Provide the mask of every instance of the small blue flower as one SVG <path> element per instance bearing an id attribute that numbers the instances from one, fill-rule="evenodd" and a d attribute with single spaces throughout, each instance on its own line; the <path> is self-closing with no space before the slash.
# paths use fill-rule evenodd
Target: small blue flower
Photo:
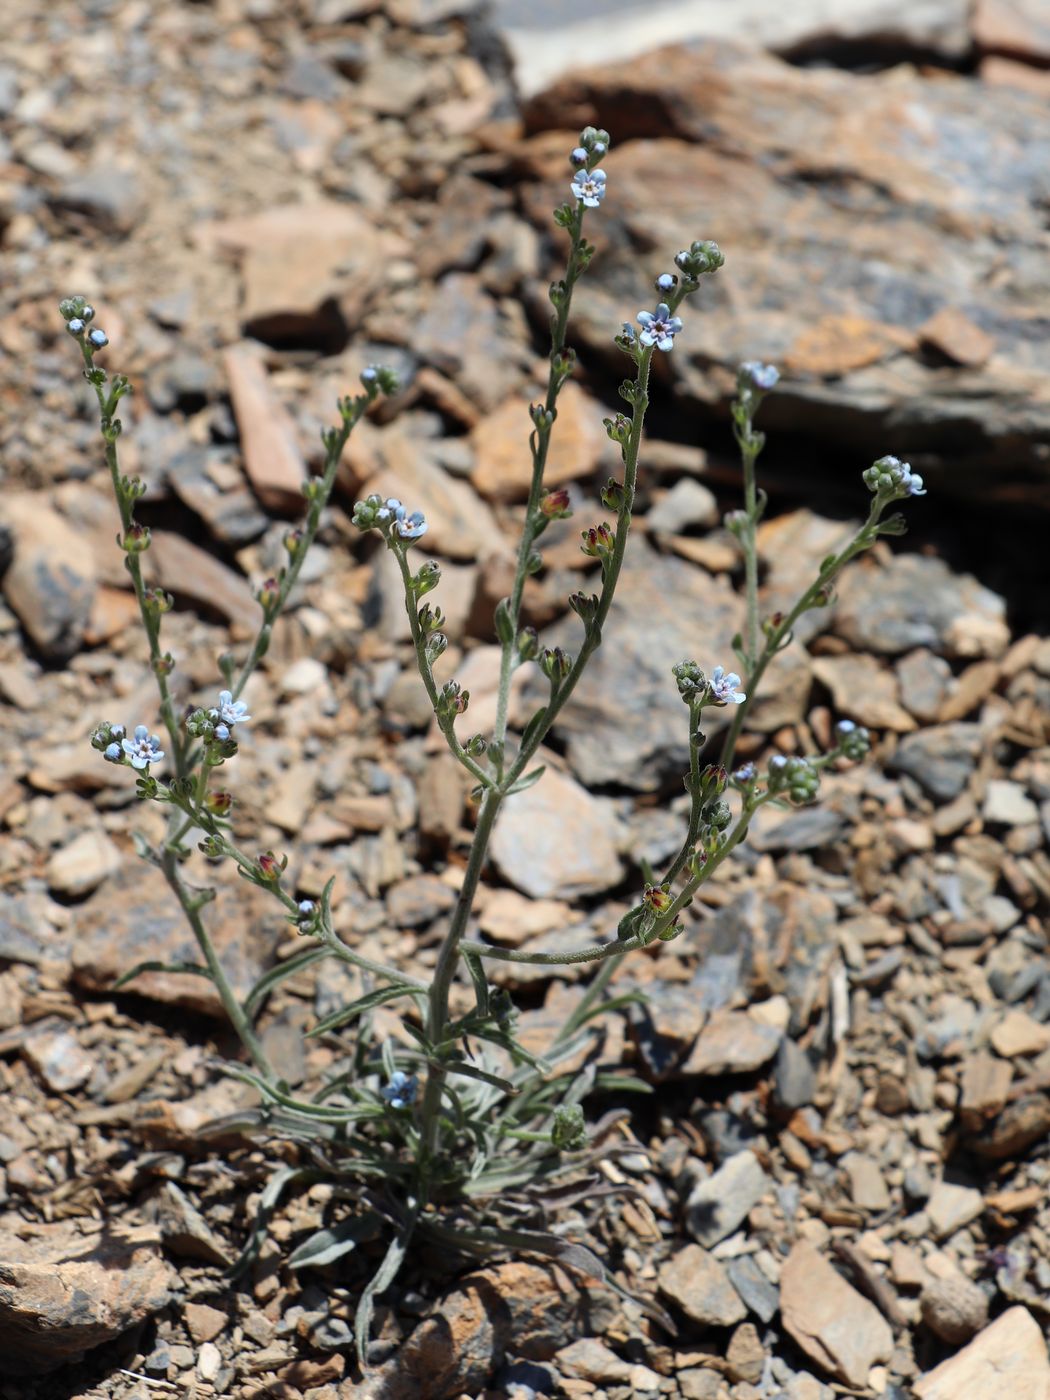
<path id="1" fill-rule="evenodd" d="M 415 1076 L 409 1075 L 402 1071 L 395 1071 L 392 1075 L 388 1084 L 382 1088 L 381 1095 L 393 1109 L 402 1109 L 408 1107 L 415 1101 L 418 1090 L 418 1082 Z"/>
<path id="2" fill-rule="evenodd" d="M 584 170 L 578 171 L 571 184 L 571 189 L 575 198 L 582 201 L 586 207 L 598 207 L 606 194 L 606 173 L 600 169 L 596 169 L 588 173 Z"/>
<path id="3" fill-rule="evenodd" d="M 764 364 L 758 361 L 747 361 L 740 366 L 740 377 L 750 379 L 752 386 L 764 392 L 768 392 L 774 388 L 778 382 L 780 377 L 779 371 L 773 364 Z"/>
<path id="4" fill-rule="evenodd" d="M 624 322 L 622 325 L 621 339 L 631 346 L 635 344 L 636 338 L 636 334 L 632 325 L 628 322 Z"/>
<path id="5" fill-rule="evenodd" d="M 98 328 L 94 328 L 88 334 L 88 339 L 94 348 L 99 349 L 105 347 L 109 342 L 105 332 Z"/>
<path id="6" fill-rule="evenodd" d="M 754 762 L 747 762 L 737 769 L 733 774 L 734 781 L 740 784 L 748 784 L 753 781 L 756 774 L 756 768 Z"/>
<path id="7" fill-rule="evenodd" d="M 712 673 L 709 684 L 709 693 L 710 699 L 715 705 L 740 704 L 746 700 L 746 693 L 740 690 L 741 680 L 740 676 L 733 672 L 725 673 L 723 666 L 717 666 Z"/>
<path id="8" fill-rule="evenodd" d="M 305 899 L 298 902 L 298 908 L 300 916 L 304 917 L 308 917 L 313 914 L 315 907 L 314 901 L 309 899 Z"/>
<path id="9" fill-rule="evenodd" d="M 74 317 L 67 322 L 67 329 L 69 333 L 75 336 L 82 334 L 86 326 L 86 322 L 79 317 Z"/>
<path id="10" fill-rule="evenodd" d="M 228 725 L 248 722 L 251 718 L 247 711 L 246 703 L 240 700 L 234 701 L 232 692 L 228 690 L 222 690 L 219 695 L 218 709 L 210 712 L 213 718 L 217 718 Z"/>
<path id="11" fill-rule="evenodd" d="M 656 308 L 655 313 L 644 311 L 638 313 L 637 320 L 644 327 L 639 337 L 642 344 L 648 346 L 654 345 L 662 351 L 667 352 L 673 349 L 674 336 L 682 330 L 683 324 L 681 318 L 671 315 L 669 306 L 662 302 Z"/>
<path id="12" fill-rule="evenodd" d="M 145 724 L 135 727 L 133 739 L 122 739 L 122 748 L 132 766 L 138 770 L 145 770 L 150 763 L 156 762 L 164 757 L 164 752 L 159 748 L 160 741 L 157 735 L 150 735 Z"/>
<path id="13" fill-rule="evenodd" d="M 416 540 L 426 533 L 428 525 L 421 511 L 415 511 L 410 515 L 400 514 L 395 523 L 395 528 L 401 537 L 408 540 Z"/>
<path id="14" fill-rule="evenodd" d="M 902 470 L 900 485 L 906 491 L 909 496 L 919 496 L 927 494 L 924 487 L 923 476 L 913 472 L 906 464 Z"/>
<path id="15" fill-rule="evenodd" d="M 122 750 L 119 742 L 112 742 L 106 748 L 103 755 L 106 760 L 112 763 L 122 763 Z"/>
<path id="16" fill-rule="evenodd" d="M 655 284 L 657 289 L 662 292 L 671 292 L 677 284 L 677 278 L 672 274 L 664 273 L 657 277 Z"/>
<path id="17" fill-rule="evenodd" d="M 848 719 L 841 719 L 836 725 L 836 730 L 839 735 L 847 735 L 853 732 L 856 728 L 856 723 Z"/>
<path id="18" fill-rule="evenodd" d="M 782 772 L 787 768 L 788 760 L 786 756 L 777 754 L 771 757 L 768 765 L 771 772 L 778 773 Z"/>
<path id="19" fill-rule="evenodd" d="M 570 161 L 574 167 L 581 167 L 586 165 L 589 158 L 587 150 L 583 146 L 578 146 L 571 151 L 570 156 Z"/>
<path id="20" fill-rule="evenodd" d="M 215 725 L 213 732 L 215 738 L 222 742 L 227 741 L 230 737 L 230 731 L 229 726 L 221 722 Z"/>
<path id="21" fill-rule="evenodd" d="M 377 377 L 377 368 L 374 366 L 368 366 L 360 372 L 360 379 L 367 384 L 373 382 Z"/>

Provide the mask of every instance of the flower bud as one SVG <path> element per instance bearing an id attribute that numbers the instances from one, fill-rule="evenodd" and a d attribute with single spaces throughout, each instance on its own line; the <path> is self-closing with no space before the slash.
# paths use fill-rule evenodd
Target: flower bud
<path id="1" fill-rule="evenodd" d="M 619 513 L 624 503 L 624 489 L 622 484 L 613 477 L 610 477 L 600 491 L 600 496 L 602 503 L 607 509 Z"/>
<path id="2" fill-rule="evenodd" d="M 559 647 L 544 650 L 540 658 L 540 665 L 541 669 L 551 682 L 553 686 L 557 686 L 571 671 L 573 660 L 572 656 Z"/>
<path id="3" fill-rule="evenodd" d="M 268 614 L 276 608 L 280 600 L 280 585 L 277 578 L 270 576 L 260 586 L 257 593 L 257 599 L 264 612 Z"/>
<path id="4" fill-rule="evenodd" d="M 216 816 L 223 817 L 229 814 L 233 803 L 232 795 L 225 791 L 214 791 L 207 794 L 204 804 L 207 810 Z"/>
<path id="5" fill-rule="evenodd" d="M 134 521 L 121 541 L 123 549 L 129 554 L 142 553 L 150 547 L 151 538 L 149 529 Z"/>
<path id="6" fill-rule="evenodd" d="M 257 857 L 256 870 L 259 880 L 263 883 L 274 885 L 278 884 L 287 864 L 287 856 L 278 857 L 270 850 Z"/>
<path id="7" fill-rule="evenodd" d="M 540 501 L 539 508 L 541 515 L 548 520 L 554 520 L 568 518 L 572 515 L 568 490 L 562 488 L 546 492 Z"/>
<path id="8" fill-rule="evenodd" d="M 659 915 L 665 913 L 671 906 L 673 902 L 673 897 L 670 892 L 669 885 L 665 884 L 656 887 L 646 883 L 643 894 L 643 900 L 646 905 L 654 914 Z"/>
<path id="9" fill-rule="evenodd" d="M 610 554 L 615 545 L 615 535 L 607 523 L 603 522 L 596 527 L 591 527 L 581 532 L 582 544 L 581 549 L 584 554 L 593 557 L 599 557 Z"/>
<path id="10" fill-rule="evenodd" d="M 415 595 L 420 597 L 433 590 L 440 583 L 441 574 L 440 567 L 435 560 L 429 560 L 424 563 L 410 581 L 410 588 Z"/>
<path id="11" fill-rule="evenodd" d="M 518 632 L 516 640 L 516 648 L 518 655 L 523 662 L 531 660 L 538 654 L 538 635 L 536 629 L 531 626 L 526 626 Z"/>
<path id="12" fill-rule="evenodd" d="M 570 1105 L 559 1105 L 554 1111 L 550 1137 L 552 1145 L 559 1151 L 570 1151 L 579 1150 L 586 1146 L 588 1141 L 583 1110 L 577 1103 Z"/>

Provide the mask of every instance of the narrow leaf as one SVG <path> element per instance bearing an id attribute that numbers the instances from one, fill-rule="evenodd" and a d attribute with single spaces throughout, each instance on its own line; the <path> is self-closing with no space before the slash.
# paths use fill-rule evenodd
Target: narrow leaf
<path id="1" fill-rule="evenodd" d="M 251 1016 L 265 998 L 280 984 L 300 971 L 326 957 L 331 955 L 331 950 L 324 945 L 307 947 L 264 973 L 255 983 L 244 1002 L 244 1011 Z"/>
<path id="2" fill-rule="evenodd" d="M 511 1082 L 465 1061 L 445 1062 L 441 1067 L 449 1074 L 474 1079 L 500 1089 L 505 1093 L 511 1096 L 516 1096 L 519 1091 Z"/>
<path id="3" fill-rule="evenodd" d="M 368 993 L 324 1018 L 307 1032 L 307 1036 L 311 1038 L 330 1032 L 343 1026 L 352 1020 L 367 1013 L 375 1008 L 400 997 L 408 995 L 420 998 L 426 995 L 418 989 L 397 985 L 388 985 Z"/>
<path id="4" fill-rule="evenodd" d="M 161 961 L 150 960 L 135 965 L 132 969 L 121 976 L 113 985 L 112 990 L 118 990 L 142 973 L 151 972 L 189 974 L 201 976 L 212 981 L 210 970 L 206 966 L 198 964 L 177 962 L 168 964 Z"/>
<path id="5" fill-rule="evenodd" d="M 376 1273 L 365 1287 L 361 1295 L 355 1317 L 355 1329 L 358 1358 L 363 1371 L 368 1371 L 367 1352 L 374 1310 L 374 1299 L 389 1287 L 396 1277 L 404 1261 L 415 1222 L 414 1218 L 397 1232 L 391 1241 L 383 1260 Z"/>
<path id="6" fill-rule="evenodd" d="M 535 784 L 541 778 L 545 771 L 545 765 L 542 765 L 526 774 L 514 783 L 512 787 L 508 789 L 507 795 L 512 795 L 526 790 Z"/>
<path id="7" fill-rule="evenodd" d="M 318 1230 L 294 1250 L 287 1260 L 289 1268 L 319 1267 L 331 1263 L 349 1253 L 360 1243 L 375 1237 L 380 1223 L 379 1217 L 372 1211 L 359 1216 L 352 1216 L 331 1227 Z"/>

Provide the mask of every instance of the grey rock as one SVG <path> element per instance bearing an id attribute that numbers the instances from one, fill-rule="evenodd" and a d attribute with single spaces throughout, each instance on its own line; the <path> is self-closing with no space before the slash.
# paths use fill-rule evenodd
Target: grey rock
<path id="1" fill-rule="evenodd" d="M 709 1248 L 734 1231 L 772 1185 L 754 1153 L 748 1150 L 731 1157 L 711 1176 L 697 1183 L 686 1202 L 686 1226 L 691 1236 Z"/>
<path id="2" fill-rule="evenodd" d="M 716 498 L 709 488 L 690 478 L 684 478 L 678 482 L 650 509 L 645 517 L 649 528 L 652 532 L 673 535 L 684 534 L 691 526 L 712 526 L 718 523 L 719 515 Z"/>
<path id="3" fill-rule="evenodd" d="M 847 816 L 826 806 L 816 806 L 782 814 L 764 808 L 748 836 L 755 849 L 763 852 L 800 851 L 824 848 L 837 840 L 848 830 L 849 822 Z M 761 821 L 768 814 L 769 820 Z"/>
<path id="4" fill-rule="evenodd" d="M 228 1268 L 234 1261 L 226 1247 L 188 1197 L 174 1182 L 169 1181 L 164 1183 L 147 1208 L 147 1213 L 157 1222 L 167 1248 L 181 1257 L 196 1259 Z"/>
<path id="5" fill-rule="evenodd" d="M 784 1038 L 779 1048 L 774 1068 L 774 1095 L 776 1103 L 783 1109 L 794 1110 L 812 1102 L 817 1086 L 816 1070 L 810 1057 L 792 1038 Z"/>
<path id="6" fill-rule="evenodd" d="M 548 769 L 541 779 L 526 790 L 510 798 L 497 819 L 491 846 L 491 856 L 498 869 L 515 887 L 534 898 L 603 893 L 618 883 L 623 870 L 618 853 L 618 822 L 610 803 L 592 796 L 568 775 Z"/>
<path id="7" fill-rule="evenodd" d="M 110 234 L 127 234 L 132 230 L 144 206 L 141 182 L 135 173 L 105 164 L 64 180 L 53 202 L 58 206 L 83 215 L 94 224 Z"/>
<path id="8" fill-rule="evenodd" d="M 884 568 L 874 571 L 866 562 L 846 569 L 841 580 L 834 628 L 858 650 L 894 654 L 925 646 L 949 656 L 1000 655 L 1009 643 L 1009 631 L 1005 621 L 1005 601 L 968 575 L 955 574 L 940 558 L 915 555 L 896 555 Z"/>
<path id="9" fill-rule="evenodd" d="M 221 490 L 209 472 L 208 466 L 231 467 L 233 454 L 224 449 L 189 447 L 173 458 L 167 469 L 167 481 L 180 500 L 203 519 L 213 536 L 224 543 L 240 546 L 265 533 L 270 521 L 245 481 L 241 481 L 231 489 Z"/>
<path id="10" fill-rule="evenodd" d="M 963 791 L 976 768 L 978 758 L 984 743 L 983 733 L 979 725 L 972 723 L 956 722 L 929 728 L 903 738 L 889 763 L 891 769 L 911 776 L 938 802 L 950 802 Z"/>
<path id="11" fill-rule="evenodd" d="M 947 694 L 952 675 L 951 668 L 946 660 L 926 649 L 919 649 L 902 657 L 895 665 L 899 685 L 901 701 L 905 708 L 921 722 L 930 723 L 935 719 Z"/>
<path id="12" fill-rule="evenodd" d="M 983 810 L 983 816 L 986 822 L 1011 826 L 1017 826 L 1037 823 L 1039 819 L 1039 810 L 1036 804 L 1026 793 L 1022 784 L 1006 780 L 992 779 L 987 785 Z"/>
<path id="13" fill-rule="evenodd" d="M 779 1308 L 779 1291 L 760 1269 L 751 1256 L 745 1255 L 729 1261 L 727 1267 L 730 1280 L 749 1310 L 765 1323 L 770 1322 Z"/>

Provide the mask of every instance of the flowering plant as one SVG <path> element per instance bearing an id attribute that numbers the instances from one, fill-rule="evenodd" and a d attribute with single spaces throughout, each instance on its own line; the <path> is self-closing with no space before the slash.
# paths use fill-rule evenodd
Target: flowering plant
<path id="1" fill-rule="evenodd" d="M 589 1127 L 582 1104 L 600 1080 L 593 1068 L 569 1072 L 593 1019 L 630 999 L 606 995 L 615 970 L 626 954 L 678 936 L 691 898 L 745 837 L 751 819 L 763 805 L 812 803 L 825 767 L 865 756 L 867 731 L 843 720 L 827 753 L 735 765 L 735 751 L 756 690 L 802 613 L 826 605 L 841 567 L 882 535 L 902 532 L 901 517 L 884 513 L 897 500 L 923 493 L 922 479 L 894 457 L 881 457 L 863 476 L 872 496 L 868 518 L 845 547 L 823 561 L 816 579 L 787 613 L 759 618 L 756 530 L 766 502 L 754 474 L 765 439 L 754 423 L 764 398 L 779 382 L 775 367 L 751 361 L 741 366 L 731 415 L 743 466 L 743 508 L 726 517 L 745 559 L 746 623 L 734 642 L 738 671 L 684 659 L 672 671 L 687 712 L 689 817 L 684 841 L 664 870 L 652 875 L 611 937 L 591 945 L 541 953 L 495 946 L 470 936 L 470 923 L 495 821 L 504 803 L 542 777 L 538 753 L 604 636 L 630 536 L 653 357 L 672 353 L 686 325 L 678 311 L 724 263 L 717 243 L 696 240 L 655 280 L 659 303 L 614 337 L 630 368 L 618 391 L 627 409 L 604 421 L 610 439 L 619 446 L 622 470 L 600 492 L 610 517 L 582 528 L 582 552 L 598 560 L 598 591 L 568 598 L 583 627 L 576 654 L 543 645 L 521 618 L 525 582 L 543 565 L 538 546 L 550 522 L 572 515 L 568 492 L 545 488 L 545 472 L 561 391 L 575 368 L 567 333 L 573 291 L 596 251 L 583 235 L 584 217 L 607 197 L 607 133 L 588 127 L 570 157 L 572 199 L 554 212 L 570 243 L 565 275 L 550 286 L 551 339 L 546 395 L 529 409 L 532 473 L 511 591 L 494 610 L 501 660 L 492 732 L 462 737 L 456 724 L 469 708 L 469 692 L 454 680 L 439 682 L 433 668 L 448 646 L 441 607 L 422 600 L 440 586 L 440 565 L 410 555 L 428 529 L 423 513 L 375 494 L 355 504 L 353 524 L 377 532 L 400 572 L 416 665 L 444 740 L 473 781 L 477 820 L 462 883 L 430 983 L 365 956 L 334 931 L 331 880 L 318 900 L 302 898 L 287 883 L 288 857 L 243 851 L 230 834 L 231 794 L 212 787 L 213 772 L 235 758 L 252 721 L 241 694 L 262 659 L 318 529 L 348 436 L 378 396 L 398 389 L 392 371 L 375 365 L 361 372 L 361 392 L 338 401 L 340 424 L 325 431 L 323 472 L 304 484 L 305 520 L 286 535 L 287 564 L 259 585 L 260 627 L 242 660 L 222 656 L 215 702 L 179 712 L 172 687 L 175 659 L 161 647 L 162 620 L 174 600 L 143 577 L 150 532 L 134 518 L 143 483 L 119 472 L 117 406 L 131 386 L 95 363 L 107 340 L 82 296 L 60 305 L 97 399 L 104 448 L 121 522 L 120 541 L 146 633 L 165 737 L 118 723 L 99 724 L 91 741 L 106 761 L 134 769 L 139 797 L 168 809 L 164 840 L 139 848 L 163 872 L 194 933 L 204 961 L 194 969 L 212 981 L 252 1063 L 224 1068 L 255 1087 L 261 1106 L 237 1123 L 297 1139 L 309 1163 L 280 1166 L 266 1191 L 240 1267 L 251 1261 L 282 1192 L 324 1178 L 361 1183 L 356 1211 L 298 1247 L 291 1265 L 334 1261 L 383 1224 L 389 1237 L 384 1256 L 361 1296 L 356 1323 L 358 1354 L 366 1359 L 374 1297 L 392 1283 L 417 1233 L 471 1253 L 511 1248 L 544 1252 L 601 1277 L 603 1268 L 591 1251 L 543 1228 L 540 1189 L 587 1171 L 601 1156 L 609 1119 Z M 257 1013 L 279 982 L 329 956 L 351 964 L 367 978 L 366 994 L 322 1019 L 310 1034 L 353 1036 L 349 1054 L 310 1098 L 294 1094 L 268 1056 L 256 1029 Z M 265 974 L 245 999 L 237 997 L 216 953 L 203 911 L 215 892 L 190 882 L 191 838 L 208 861 L 232 861 L 244 878 L 268 893 L 303 940 L 302 950 Z M 515 1008 L 506 992 L 490 984 L 485 965 L 493 960 L 548 965 L 596 963 L 600 969 L 541 1057 L 517 1037 Z M 509 702 L 514 673 L 533 662 L 546 681 L 546 696 L 519 733 L 511 733 Z M 372 1012 L 394 1001 L 404 1005 L 404 1044 L 373 1041 Z M 706 761 L 705 710 L 732 714 L 716 760 Z M 474 991 L 471 1009 L 454 1015 L 449 993 L 464 973 Z"/>

